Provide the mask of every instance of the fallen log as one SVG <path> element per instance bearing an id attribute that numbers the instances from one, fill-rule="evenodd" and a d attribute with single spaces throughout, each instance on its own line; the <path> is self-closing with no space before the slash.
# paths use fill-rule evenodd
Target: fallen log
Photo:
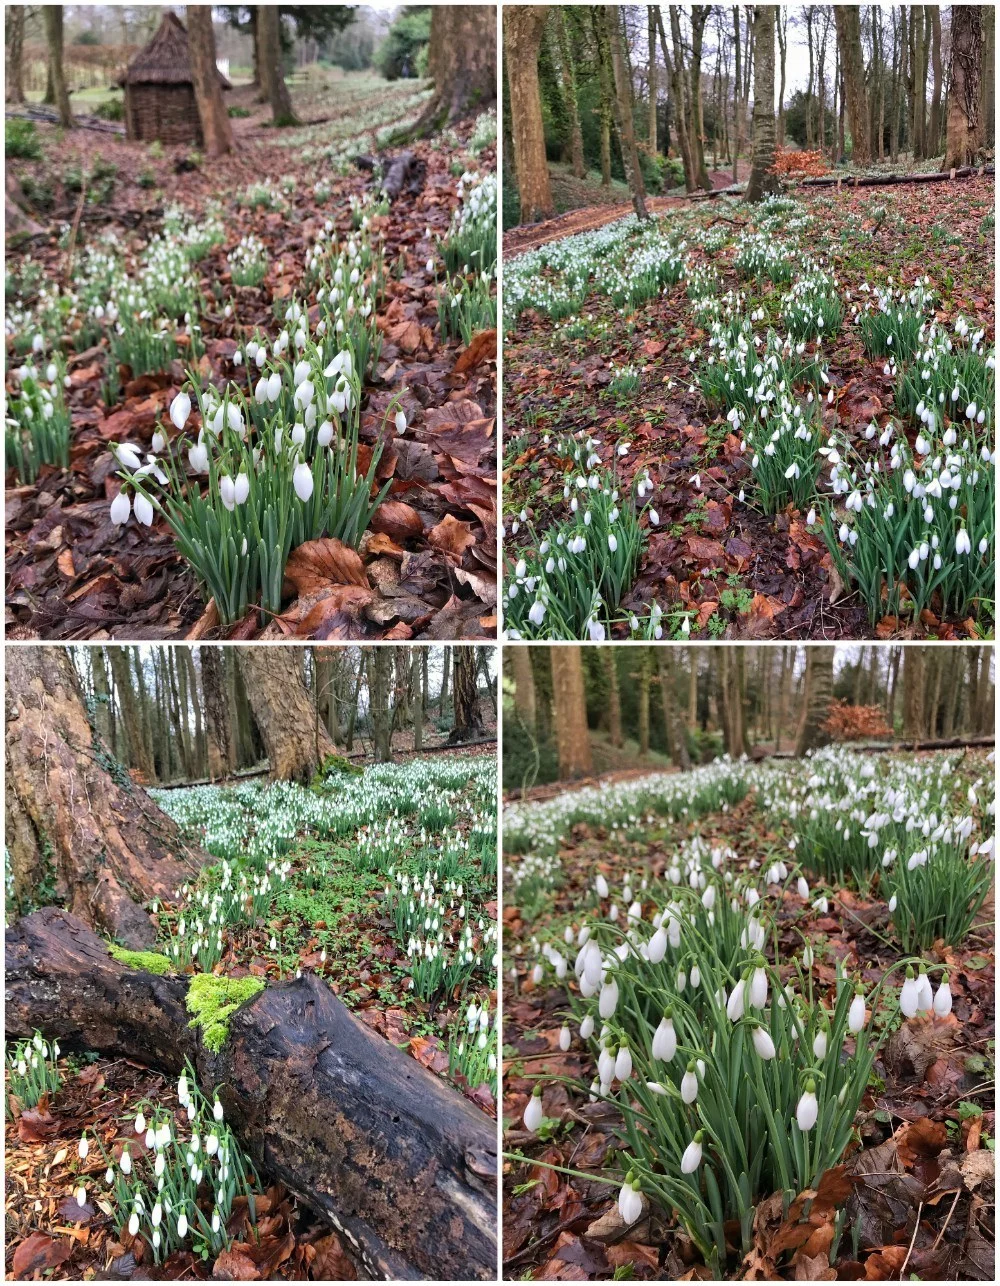
<path id="1" fill-rule="evenodd" d="M 184 1008 L 188 978 L 134 970 L 109 956 L 105 943 L 70 913 L 51 906 L 21 919 L 6 931 L 6 1023 L 8 1037 L 27 1037 L 37 1028 L 63 1046 L 134 1059 L 175 1075 L 189 1058 L 206 1092 L 218 1087 L 228 1120 L 259 1168 L 278 1179 L 344 1237 L 368 1274 L 394 1279 L 492 1280 L 496 1271 L 496 1126 L 455 1091 L 355 1018 L 320 979 L 308 973 L 295 981 L 270 985 L 233 1014 L 225 1043 L 217 1056 L 204 1047 Z"/>
<path id="2" fill-rule="evenodd" d="M 423 188 L 426 177 L 426 161 L 409 151 L 404 151 L 391 158 L 364 155 L 354 157 L 354 164 L 364 172 L 374 173 L 377 167 L 381 167 L 383 175 L 381 183 L 381 191 L 390 198 L 397 198 L 404 190 L 409 194 L 418 195 Z"/>
<path id="3" fill-rule="evenodd" d="M 976 167 L 969 166 L 938 172 L 860 176 L 832 175 L 809 178 L 797 181 L 801 187 L 866 187 L 937 182 L 973 177 L 994 176 L 994 165 Z"/>

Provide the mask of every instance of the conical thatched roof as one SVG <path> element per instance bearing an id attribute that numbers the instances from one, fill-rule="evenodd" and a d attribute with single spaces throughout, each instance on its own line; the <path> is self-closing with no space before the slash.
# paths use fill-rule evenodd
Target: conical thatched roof
<path id="1" fill-rule="evenodd" d="M 124 75 L 118 82 L 123 85 L 152 84 L 192 84 L 192 77 L 187 30 L 172 10 L 166 10 L 159 28 L 150 41 L 129 64 Z M 222 89 L 232 89 L 231 83 L 217 70 Z"/>

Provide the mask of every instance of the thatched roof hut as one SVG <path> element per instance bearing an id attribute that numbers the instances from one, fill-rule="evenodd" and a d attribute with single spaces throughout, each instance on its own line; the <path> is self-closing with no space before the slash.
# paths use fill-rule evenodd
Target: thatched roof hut
<path id="1" fill-rule="evenodd" d="M 130 63 L 119 81 L 125 92 L 124 110 L 127 138 L 150 142 L 156 140 L 164 144 L 194 144 L 200 146 L 204 142 L 193 84 L 187 30 L 174 12 L 167 10 L 155 35 Z M 222 89 L 231 89 L 231 83 L 217 71 Z"/>

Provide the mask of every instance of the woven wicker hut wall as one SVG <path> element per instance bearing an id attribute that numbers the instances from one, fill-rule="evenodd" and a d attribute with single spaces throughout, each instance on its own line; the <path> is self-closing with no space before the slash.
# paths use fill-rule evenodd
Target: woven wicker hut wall
<path id="1" fill-rule="evenodd" d="M 119 82 L 123 87 L 126 131 L 128 138 L 147 142 L 158 141 L 166 145 L 203 145 L 203 135 L 192 78 L 187 32 L 177 15 L 168 10 L 154 36 L 132 61 Z M 218 72 L 222 89 L 231 89 L 230 82 Z"/>

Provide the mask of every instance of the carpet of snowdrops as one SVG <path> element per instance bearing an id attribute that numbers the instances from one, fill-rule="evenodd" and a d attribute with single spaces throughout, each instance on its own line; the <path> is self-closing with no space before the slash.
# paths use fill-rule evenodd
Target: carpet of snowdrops
<path id="1" fill-rule="evenodd" d="M 236 961 L 261 978 L 288 978 L 308 969 L 328 978 L 337 994 L 376 1028 L 402 1045 L 412 1031 L 422 1053 L 430 1036 L 436 1067 L 472 1090 L 496 1086 L 495 1022 L 497 949 L 496 896 L 496 763 L 491 757 L 451 757 L 374 766 L 355 776 L 334 770 L 311 789 L 288 783 L 206 786 L 152 792 L 160 806 L 216 860 L 168 906 L 158 907 L 163 951 L 178 968 L 204 973 Z"/>
<path id="2" fill-rule="evenodd" d="M 993 232 L 993 181 L 979 180 L 944 193 L 913 189 L 770 198 L 752 210 L 729 198 L 658 214 L 641 227 L 634 216 L 536 248 L 505 263 L 504 628 L 510 638 L 868 637 L 912 629 L 935 638 L 974 637 L 992 631 L 995 558 Z"/>
<path id="3" fill-rule="evenodd" d="M 240 158 L 223 161 L 215 188 L 201 175 L 180 183 L 143 224 L 154 232 L 125 236 L 117 225 L 58 234 L 59 247 L 42 262 L 28 254 L 8 259 L 5 331 L 9 362 L 5 434 L 6 468 L 18 487 L 13 588 L 15 613 L 48 633 L 54 611 L 38 601 L 57 570 L 54 594 L 69 601 L 59 634 L 149 617 L 174 632 L 213 605 L 203 623 L 227 632 L 260 606 L 259 629 L 287 604 L 289 558 L 301 545 L 331 537 L 366 555 L 375 513 L 390 498 L 375 526 L 392 553 L 432 530 L 455 505 L 432 487 L 414 492 L 440 478 L 427 441 L 448 429 L 447 391 L 433 382 L 434 351 L 495 326 L 496 178 L 489 170 L 496 118 L 486 113 L 464 131 L 424 147 L 429 189 L 389 201 L 380 190 L 381 169 L 371 181 L 358 175 L 348 157 L 361 149 L 317 126 L 298 131 L 296 156 L 269 142 L 264 175 L 251 181 L 221 178 Z M 368 595 L 366 623 L 354 624 L 358 638 L 392 623 Z M 470 477 L 480 472 L 471 442 L 463 451 Z M 357 566 L 347 579 L 364 589 L 363 563 L 352 555 Z M 296 172 L 277 176 L 265 172 L 288 158 Z M 474 522 L 457 557 L 457 566 L 480 530 Z M 65 539 L 58 570 L 46 558 Z M 470 570 L 482 575 L 484 563 L 469 554 Z M 433 595 L 424 623 L 445 600 Z M 466 391 L 481 395 L 475 375 Z"/>
<path id="4" fill-rule="evenodd" d="M 835 1265 L 875 1249 L 878 1225 L 859 1205 L 849 1175 L 865 1170 L 868 1148 L 881 1169 L 905 1169 L 903 1141 L 893 1130 L 919 1119 L 941 1139 L 959 1140 L 960 1166 L 978 1166 L 992 1145 L 994 766 L 992 754 L 865 755 L 831 747 L 794 764 L 719 761 L 692 771 L 613 780 L 537 802 L 511 803 L 504 812 L 504 1120 L 508 1161 L 505 1217 L 507 1262 L 556 1274 L 559 1254 L 545 1234 L 573 1208 L 594 1241 L 564 1253 L 596 1279 L 628 1264 L 645 1275 L 666 1261 L 671 1277 L 701 1261 L 715 1277 L 730 1275 L 743 1257 L 775 1276 L 800 1276 L 804 1267 L 783 1250 Z M 821 1192 L 804 1235 L 796 1232 L 805 1191 Z M 624 1238 L 628 1252 L 601 1248 Z"/>

